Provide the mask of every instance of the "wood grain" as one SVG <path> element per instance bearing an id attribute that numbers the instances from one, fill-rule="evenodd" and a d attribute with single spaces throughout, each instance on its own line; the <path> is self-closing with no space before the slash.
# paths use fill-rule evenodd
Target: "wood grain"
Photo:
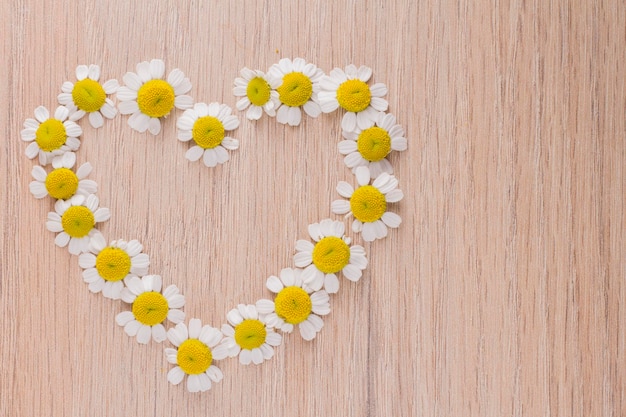
<path id="1" fill-rule="evenodd" d="M 626 416 L 624 356 L 626 345 L 625 177 L 626 157 L 626 9 L 621 1 L 469 1 L 376 0 L 360 1 L 142 1 L 74 2 L 14 0 L 0 4 L 2 128 L 6 144 L 0 148 L 1 259 L 0 276 L 0 416 L 197 416 L 201 415 L 328 416 Z M 385 240 L 365 245 L 371 263 L 359 284 L 343 280 L 321 334 L 311 344 L 289 334 L 270 363 L 243 368 L 234 358 L 219 362 L 226 378 L 202 396 L 168 384 L 163 345 L 140 346 L 113 323 L 115 315 L 126 307 L 88 292 L 75 257 L 55 246 L 44 222 L 53 202 L 34 200 L 27 190 L 33 163 L 24 156 L 25 144 L 19 140 L 22 123 L 39 104 L 53 108 L 63 80 L 72 80 L 77 64 L 99 63 L 105 79 L 121 77 L 143 59 L 163 58 L 169 69 L 180 67 L 192 81 L 195 100 L 235 105 L 231 84 L 242 66 L 265 69 L 283 57 L 304 57 L 326 71 L 352 63 L 373 67 L 375 80 L 388 84 L 390 109 L 407 131 L 409 151 L 391 156 L 405 198 L 396 208 L 404 223 Z M 353 181 L 335 148 L 341 136 L 339 113 L 306 120 L 296 129 L 266 118 L 256 123 L 244 121 L 236 132 L 242 146 L 225 165 L 211 170 L 183 159 L 186 146 L 175 139 L 174 114 L 157 138 L 131 131 L 123 115 L 96 131 L 85 123 L 78 161 L 91 161 L 102 205 L 111 209 L 113 218 L 100 228 L 107 238 L 140 239 L 151 257 L 151 270 L 186 293 L 186 314 L 219 327 L 229 309 L 270 295 L 263 285 L 267 277 L 292 264 L 295 240 L 306 237 L 306 225 L 329 216 L 338 180 Z"/>

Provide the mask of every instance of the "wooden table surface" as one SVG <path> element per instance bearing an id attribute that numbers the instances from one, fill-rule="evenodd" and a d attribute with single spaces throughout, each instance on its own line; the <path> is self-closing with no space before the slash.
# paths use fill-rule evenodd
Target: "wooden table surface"
<path id="1" fill-rule="evenodd" d="M 5 144 L 0 148 L 0 235 L 4 236 L 0 249 L 0 416 L 33 416 L 616 416 L 626 415 L 626 287 L 625 201 L 626 189 L 626 6 L 619 0 L 546 1 L 460 0 L 325 1 L 59 1 L 9 0 L 0 5 L 1 98 L 0 120 Z M 282 57 L 302 57 L 326 71 L 352 63 L 372 67 L 375 81 L 387 84 L 389 108 L 406 130 L 410 149 L 390 157 L 406 198 L 395 206 L 404 223 L 383 240 L 365 244 L 370 264 L 358 284 L 343 279 L 322 331 L 313 342 L 304 342 L 297 332 L 287 336 L 273 359 L 259 366 L 241 366 L 235 358 L 218 362 L 226 377 L 205 394 L 191 394 L 168 383 L 164 344 L 140 345 L 115 324 L 115 314 L 129 307 L 88 291 L 76 258 L 53 244 L 54 234 L 46 230 L 45 219 L 54 202 L 34 199 L 27 190 L 34 161 L 26 159 L 19 131 L 38 105 L 54 108 L 62 82 L 73 80 L 77 64 L 100 64 L 103 79 L 121 78 L 140 61 L 161 57 L 169 70 L 178 67 L 191 79 L 194 100 L 236 105 L 231 86 L 243 66 L 265 70 Z M 265 278 L 293 264 L 295 240 L 307 237 L 307 225 L 328 217 L 338 180 L 354 181 L 336 149 L 341 136 L 339 112 L 305 119 L 299 127 L 282 126 L 267 116 L 255 123 L 244 119 L 234 134 L 242 144 L 228 163 L 213 170 L 183 158 L 188 146 L 176 140 L 175 111 L 157 137 L 132 131 L 122 115 L 95 131 L 84 119 L 78 162 L 91 161 L 102 206 L 111 208 L 112 218 L 99 228 L 107 239 L 140 239 L 151 258 L 150 270 L 186 294 L 186 315 L 219 327 L 232 307 L 269 297 Z"/>

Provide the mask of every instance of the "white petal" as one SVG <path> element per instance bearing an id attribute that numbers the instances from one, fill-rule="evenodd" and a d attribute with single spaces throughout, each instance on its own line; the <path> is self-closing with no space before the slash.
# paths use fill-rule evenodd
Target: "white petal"
<path id="1" fill-rule="evenodd" d="M 132 312 L 130 311 L 124 311 L 118 314 L 117 313 L 115 320 L 118 325 L 123 326 L 127 325 L 130 322 L 134 320 L 134 316 Z"/>
<path id="2" fill-rule="evenodd" d="M 287 121 L 290 126 L 298 126 L 301 122 L 301 118 L 302 116 L 301 111 L 299 107 L 287 107 L 288 111 L 288 119 Z"/>
<path id="3" fill-rule="evenodd" d="M 223 374 L 221 370 L 216 366 L 212 364 L 206 372 L 206 374 L 212 381 L 216 382 L 220 382 L 223 378 Z M 212 356 L 215 358 L 215 355 Z"/>
<path id="4" fill-rule="evenodd" d="M 39 153 L 40 149 L 37 143 L 33 141 L 29 144 L 25 150 L 25 153 L 28 158 L 31 159 L 35 158 Z"/>
<path id="5" fill-rule="evenodd" d="M 345 200 L 336 200 L 331 203 L 331 209 L 332 213 L 339 214 L 345 214 L 350 212 L 351 208 L 349 201 Z"/>
<path id="6" fill-rule="evenodd" d="M 382 222 L 382 221 L 378 220 L 374 222 L 373 223 L 374 229 L 376 236 L 377 239 L 381 239 L 387 236 L 388 232 L 387 226 Z"/>
<path id="7" fill-rule="evenodd" d="M 360 279 L 362 275 L 362 271 L 358 267 L 348 264 L 350 265 L 346 265 L 342 271 L 343 275 L 348 279 L 355 282 L 359 280 Z"/>
<path id="8" fill-rule="evenodd" d="M 259 299 L 255 304 L 255 306 L 260 315 L 269 314 L 273 312 L 275 307 L 273 302 L 271 300 L 263 299 Z"/>
<path id="9" fill-rule="evenodd" d="M 167 379 L 170 383 L 174 385 L 178 385 L 184 379 L 185 373 L 179 366 L 176 366 L 169 371 L 167 375 Z"/>
<path id="10" fill-rule="evenodd" d="M 346 112 L 343 117 L 341 125 L 343 130 L 350 132 L 354 131 L 356 127 L 356 114 L 353 112 Z"/>
<path id="11" fill-rule="evenodd" d="M 339 281 L 336 275 L 334 274 L 326 274 L 325 277 L 324 284 L 324 288 L 328 293 L 333 294 L 338 292 L 339 288 Z"/>
<path id="12" fill-rule="evenodd" d="M 319 116 L 321 114 L 321 110 L 320 105 L 312 101 L 307 101 L 303 106 L 304 111 L 311 117 L 315 118 Z"/>
<path id="13" fill-rule="evenodd" d="M 120 87 L 117 92 L 118 99 L 122 100 L 126 100 L 125 98 L 121 98 L 121 94 L 125 94 L 131 90 L 135 91 L 135 99 L 136 97 L 136 92 L 140 89 L 143 84 L 142 80 L 138 74 L 131 72 L 127 72 L 122 79 L 126 87 Z"/>
<path id="14" fill-rule="evenodd" d="M 304 321 L 299 324 L 299 330 L 301 335 L 303 339 L 309 341 L 315 338 L 316 334 L 316 331 L 314 327 L 308 321 Z"/>
<path id="15" fill-rule="evenodd" d="M 60 121 L 65 121 L 69 115 L 69 110 L 67 107 L 63 106 L 58 106 L 55 110 L 54 118 Z"/>
<path id="16" fill-rule="evenodd" d="M 100 77 L 100 67 L 97 65 L 92 64 L 92 65 L 89 66 L 89 78 L 95 81 L 98 81 Z"/>
<path id="17" fill-rule="evenodd" d="M 163 61 L 159 59 L 152 59 L 150 62 L 149 68 L 150 70 L 150 74 L 153 79 L 162 79 L 165 73 L 165 65 Z"/>
<path id="18" fill-rule="evenodd" d="M 51 117 L 47 108 L 43 106 L 40 106 L 35 109 L 34 113 L 35 117 L 38 121 L 42 123 L 49 119 Z"/>
<path id="19" fill-rule="evenodd" d="M 142 61 L 136 65 L 137 75 L 140 79 L 142 82 L 146 82 L 151 79 L 150 70 L 150 63 L 147 61 Z"/>
<path id="20" fill-rule="evenodd" d="M 356 168 L 355 173 L 356 178 L 359 185 L 362 186 L 368 185 L 370 181 L 370 173 L 368 167 L 364 166 L 361 166 Z"/>
<path id="21" fill-rule="evenodd" d="M 197 161 L 202 157 L 204 153 L 204 149 L 198 146 L 193 145 L 185 154 L 185 158 L 193 162 Z"/>
<path id="22" fill-rule="evenodd" d="M 271 276 L 267 279 L 266 284 L 267 288 L 271 291 L 275 293 L 279 293 L 284 287 L 284 286 L 279 278 L 275 276 Z"/>
<path id="23" fill-rule="evenodd" d="M 92 127 L 97 128 L 103 126 L 104 122 L 103 118 L 99 111 L 97 111 L 89 113 L 89 121 Z"/>
<path id="24" fill-rule="evenodd" d="M 191 393 L 200 392 L 202 389 L 202 384 L 199 375 L 188 375 L 187 382 L 187 390 Z"/>
<path id="25" fill-rule="evenodd" d="M 382 221 L 389 227 L 393 228 L 397 228 L 401 224 L 401 220 L 400 216 L 395 213 L 391 212 L 385 212 L 382 217 Z"/>
<path id="26" fill-rule="evenodd" d="M 161 129 L 161 123 L 159 118 L 150 118 L 148 124 L 148 131 L 153 135 L 157 135 L 160 133 Z"/>
<path id="27" fill-rule="evenodd" d="M 203 163 L 208 167 L 214 167 L 217 165 L 218 161 L 217 154 L 214 149 L 206 149 L 203 155 Z"/>
<path id="28" fill-rule="evenodd" d="M 256 106 L 257 105 L 251 105 L 246 113 L 246 118 L 250 120 L 259 120 L 261 117 L 263 112 L 262 107 Z M 248 103 L 250 103 L 249 101 L 248 99 Z"/>
<path id="29" fill-rule="evenodd" d="M 70 241 L 70 237 L 68 234 L 64 232 L 60 232 L 56 237 L 54 241 L 57 246 L 62 247 L 66 247 Z"/>
<path id="30" fill-rule="evenodd" d="M 155 342 L 162 342 L 167 339 L 166 335 L 166 332 L 164 326 L 160 324 L 155 324 L 157 325 L 152 326 L 151 331 L 152 337 Z"/>
<path id="31" fill-rule="evenodd" d="M 239 141 L 236 139 L 228 137 L 225 137 L 222 141 L 221 145 L 226 149 L 231 150 L 235 150 L 239 148 Z"/>
<path id="32" fill-rule="evenodd" d="M 376 98 L 381 97 L 387 94 L 388 90 L 385 84 L 381 83 L 377 83 L 371 86 L 370 87 L 370 92 L 373 98 Z M 381 111 L 385 111 L 386 109 L 384 110 L 379 110 Z"/>
<path id="33" fill-rule="evenodd" d="M 312 252 L 314 248 L 314 244 L 311 242 L 307 240 L 297 240 L 296 245 L 295 247 L 296 251 L 301 251 Z"/>
<path id="34" fill-rule="evenodd" d="M 312 252 L 299 252 L 294 255 L 294 262 L 295 266 L 300 267 L 304 267 L 311 264 L 312 262 Z"/>
<path id="35" fill-rule="evenodd" d="M 127 122 L 132 128 L 141 133 L 145 132 L 148 129 L 150 121 L 150 117 L 140 112 L 136 112 L 129 117 Z M 121 113 L 121 108 L 120 111 Z"/>
<path id="36" fill-rule="evenodd" d="M 360 66 L 358 69 L 356 76 L 359 79 L 364 82 L 366 82 L 370 79 L 372 74 L 372 70 L 370 67 L 364 66 Z"/>
<path id="37" fill-rule="evenodd" d="M 42 182 L 36 181 L 32 181 L 29 185 L 29 189 L 31 193 L 35 198 L 40 199 L 45 197 L 49 194 L 45 186 Z M 40 166 L 35 166 L 38 167 Z M 59 231 L 61 230 L 56 230 Z"/>
<path id="38" fill-rule="evenodd" d="M 371 242 L 375 240 L 376 238 L 376 232 L 372 223 L 363 223 L 361 231 L 363 240 L 367 242 Z M 354 223 L 353 225 L 353 230 L 354 228 Z"/>
<path id="39" fill-rule="evenodd" d="M 188 330 L 189 332 L 189 338 L 195 339 L 199 339 L 200 333 L 202 329 L 202 325 L 200 320 L 196 318 L 192 318 L 189 322 Z"/>
<path id="40" fill-rule="evenodd" d="M 400 190 L 397 189 L 389 191 L 386 195 L 385 193 L 385 200 L 389 203 L 396 203 L 401 200 L 404 196 L 404 193 Z"/>
<path id="41" fill-rule="evenodd" d="M 76 76 L 76 77 L 79 81 L 84 79 L 88 77 L 89 73 L 89 68 L 85 65 L 78 65 L 75 72 Z"/>
<path id="42" fill-rule="evenodd" d="M 175 97 L 175 103 L 174 103 L 176 108 L 183 110 L 192 108 L 193 104 L 193 98 L 187 95 L 179 95 Z"/>
<path id="43" fill-rule="evenodd" d="M 386 111 L 388 108 L 388 104 L 387 100 L 384 99 L 379 97 L 372 97 L 371 100 L 370 104 L 372 108 L 378 111 Z"/>
<path id="44" fill-rule="evenodd" d="M 136 101 L 121 101 L 118 105 L 119 112 L 124 115 L 138 113 L 139 109 L 138 105 Z"/>
<path id="45" fill-rule="evenodd" d="M 105 91 L 105 93 L 109 95 L 112 94 L 116 93 L 118 88 L 120 87 L 118 80 L 114 79 L 113 79 L 106 81 L 102 86 Z"/>

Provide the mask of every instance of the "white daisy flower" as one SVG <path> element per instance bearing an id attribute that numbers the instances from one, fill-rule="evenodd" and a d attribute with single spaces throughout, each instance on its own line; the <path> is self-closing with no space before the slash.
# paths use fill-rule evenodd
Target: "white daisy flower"
<path id="1" fill-rule="evenodd" d="M 116 317 L 117 324 L 124 327 L 125 333 L 129 336 L 136 337 L 138 343 L 146 344 L 152 339 L 156 342 L 163 342 L 166 338 L 166 332 L 162 323 L 167 319 L 171 322 L 177 324 L 184 320 L 185 314 L 180 308 L 184 307 L 185 299 L 175 285 L 170 285 L 161 293 L 162 279 L 160 275 L 146 275 L 141 278 L 133 276 L 124 280 L 125 286 L 122 290 L 121 297 L 123 301 L 132 305 L 132 310 L 119 313 Z"/>
<path id="2" fill-rule="evenodd" d="M 113 94 L 117 91 L 119 84 L 117 80 L 113 79 L 107 81 L 103 84 L 99 83 L 100 73 L 100 67 L 97 65 L 79 65 L 76 69 L 76 77 L 78 81 L 75 83 L 68 81 L 64 82 L 61 88 L 62 92 L 58 96 L 59 103 L 67 107 L 70 111 L 70 115 L 69 119 L 73 121 L 78 121 L 88 113 L 88 118 L 92 127 L 97 128 L 103 126 L 104 122 L 103 116 L 109 119 L 113 119 L 117 113 L 114 103 L 106 96 Z"/>
<path id="3" fill-rule="evenodd" d="M 191 90 L 191 82 L 180 69 L 175 69 L 170 72 L 166 81 L 162 79 L 165 74 L 165 65 L 163 61 L 158 59 L 154 59 L 149 62 L 145 61 L 137 64 L 137 73 L 127 72 L 123 78 L 125 85 L 118 88 L 117 97 L 120 101 L 118 107 L 121 114 L 130 114 L 128 124 L 134 129 L 140 132 L 148 131 L 155 136 L 160 132 L 161 128 L 160 118 L 168 115 L 174 107 L 182 110 L 192 108 L 193 102 L 191 97 L 184 94 Z"/>
<path id="4" fill-rule="evenodd" d="M 239 356 L 240 364 L 247 365 L 251 363 L 260 364 L 265 360 L 271 359 L 274 354 L 274 347 L 279 346 L 282 341 L 282 336 L 269 327 L 266 322 L 264 317 L 260 316 L 254 305 L 248 305 L 240 304 L 238 307 L 232 310 L 227 314 L 228 324 L 222 325 L 222 332 L 225 336 L 222 343 L 228 350 L 230 357 Z"/>
<path id="5" fill-rule="evenodd" d="M 196 103 L 193 108 L 186 110 L 177 122 L 178 136 L 179 141 L 187 142 L 193 139 L 196 145 L 192 146 L 184 156 L 189 160 L 195 162 L 202 157 L 204 164 L 208 167 L 214 167 L 229 160 L 228 150 L 236 150 L 239 146 L 239 141 L 231 137 L 225 135 L 225 131 L 235 130 L 240 124 L 238 117 L 231 114 L 232 110 L 228 105 L 216 103 Z"/>
<path id="6" fill-rule="evenodd" d="M 183 380 L 185 375 L 188 375 L 187 382 L 187 388 L 189 392 L 202 392 L 207 391 L 211 388 L 212 382 L 220 382 L 223 378 L 223 372 L 212 363 L 216 360 L 220 360 L 228 357 L 228 350 L 225 345 L 219 345 L 223 338 L 221 331 L 208 325 L 202 326 L 200 319 L 191 319 L 188 327 L 182 322 L 167 331 L 167 338 L 178 349 L 170 348 L 165 348 L 165 354 L 168 362 L 175 365 L 167 374 L 168 381 L 174 385 L 178 385 Z"/>
<path id="7" fill-rule="evenodd" d="M 82 133 L 82 129 L 74 122 L 68 119 L 69 111 L 65 106 L 60 106 L 56 108 L 53 119 L 45 106 L 40 106 L 35 109 L 35 119 L 27 118 L 23 124 L 24 128 L 21 132 L 21 139 L 27 142 L 31 142 L 24 151 L 29 160 L 39 156 L 39 163 L 44 166 L 50 163 L 53 157 L 60 155 L 68 151 L 76 151 L 80 146 L 80 141 L 78 138 Z"/>
<path id="8" fill-rule="evenodd" d="M 336 200 L 331 203 L 331 212 L 338 214 L 346 214 L 354 216 L 352 230 L 356 233 L 362 232 L 363 239 L 369 242 L 386 237 L 388 232 L 387 228 L 397 228 L 401 223 L 401 217 L 395 213 L 387 211 L 387 204 L 400 201 L 403 197 L 402 191 L 397 189 L 398 181 L 394 176 L 387 173 L 383 173 L 374 179 L 370 186 L 370 173 L 367 167 L 361 166 L 356 169 L 355 173 L 359 187 L 355 190 L 351 185 L 344 181 L 340 181 L 337 187 L 337 192 L 349 200 Z"/>
<path id="9" fill-rule="evenodd" d="M 71 170 L 74 166 L 76 161 L 76 156 L 74 152 L 67 152 L 62 155 L 57 156 L 52 159 L 52 165 L 54 169 L 49 173 L 42 167 L 38 165 L 33 167 L 32 171 L 32 175 L 35 180 L 29 184 L 30 191 L 36 199 L 41 199 L 48 195 L 56 199 L 66 200 L 77 194 L 87 195 L 97 193 L 97 182 L 86 178 L 92 170 L 91 164 L 87 162 L 83 164 L 77 169 L 76 173 Z"/>
<path id="10" fill-rule="evenodd" d="M 264 315 L 269 326 L 276 328 L 288 333 L 292 332 L 294 325 L 298 326 L 301 336 L 306 340 L 312 340 L 324 325 L 321 316 L 330 314 L 329 296 L 327 292 L 323 290 L 314 292 L 303 283 L 301 275 L 302 270 L 298 269 L 284 268 L 280 274 L 280 278 L 276 276 L 270 276 L 266 284 L 268 289 L 276 294 L 274 301 L 264 299 L 257 301 L 256 306 L 258 313 Z"/>
<path id="11" fill-rule="evenodd" d="M 339 68 L 333 69 L 328 76 L 324 76 L 320 82 L 320 90 L 318 96 L 322 112 L 329 113 L 340 107 L 346 111 L 342 120 L 342 129 L 349 132 L 354 131 L 357 126 L 365 130 L 371 121 L 376 119 L 377 112 L 386 111 L 389 103 L 381 97 L 386 96 L 388 89 L 383 83 L 377 83 L 371 86 L 367 84 L 372 74 L 372 69 L 366 66 L 357 67 L 351 64 L 343 70 Z"/>
<path id="12" fill-rule="evenodd" d="M 257 120 L 261 117 L 263 110 L 273 118 L 276 114 L 276 110 L 280 105 L 279 94 L 276 90 L 281 84 L 280 80 L 274 78 L 270 75 L 258 70 L 252 70 L 245 67 L 240 71 L 242 78 L 236 78 L 234 82 L 233 94 L 237 97 L 243 97 L 236 103 L 236 107 L 240 112 L 249 107 L 246 116 L 249 120 Z"/>
<path id="13" fill-rule="evenodd" d="M 302 274 L 303 283 L 315 292 L 323 288 L 329 293 L 336 293 L 339 288 L 339 282 L 336 274 L 340 272 L 348 279 L 356 282 L 362 277 L 362 270 L 366 268 L 368 263 L 364 248 L 358 245 L 350 245 L 351 239 L 344 235 L 345 227 L 343 222 L 325 219 L 320 222 L 309 225 L 308 230 L 310 236 L 316 243 L 314 244 L 307 240 L 297 240 L 296 245 L 296 253 L 294 257 L 294 262 L 297 267 L 305 268 Z"/>
<path id="14" fill-rule="evenodd" d="M 89 246 L 92 239 L 100 233 L 95 227 L 97 223 L 105 221 L 110 218 L 110 212 L 108 208 L 99 208 L 99 199 L 93 194 L 87 196 L 76 194 L 68 200 L 58 200 L 55 204 L 55 212 L 49 212 L 46 224 L 47 230 L 58 233 L 55 239 L 55 244 L 60 247 L 68 247 L 69 252 L 74 255 L 78 255 L 89 250 Z"/>
<path id="15" fill-rule="evenodd" d="M 112 299 L 120 299 L 122 290 L 124 286 L 124 279 L 129 279 L 134 276 L 142 276 L 147 274 L 150 261 L 148 255 L 144 253 L 142 244 L 136 240 L 127 241 L 123 240 L 113 240 L 108 247 L 103 236 L 99 235 L 93 238 L 90 245 L 89 252 L 83 253 L 79 256 L 79 266 L 84 269 L 82 274 L 85 282 L 89 284 L 88 289 L 94 293 L 102 292 L 104 297 Z"/>
<path id="16" fill-rule="evenodd" d="M 355 169 L 360 166 L 365 166 L 369 168 L 372 179 L 377 177 L 384 172 L 389 174 L 393 174 L 393 169 L 391 164 L 385 157 L 392 151 L 403 151 L 407 149 L 407 140 L 404 136 L 404 131 L 402 127 L 396 123 L 396 118 L 391 114 L 379 112 L 376 117 L 375 121 L 371 121 L 369 127 L 362 129 L 357 126 L 353 132 L 343 131 L 343 136 L 346 140 L 339 142 L 338 147 L 340 153 L 347 156 L 344 159 L 345 164 L 355 172 Z"/>
<path id="17" fill-rule="evenodd" d="M 324 74 L 322 70 L 300 58 L 296 58 L 292 61 L 287 58 L 283 58 L 278 63 L 271 66 L 269 73 L 273 78 L 280 80 L 280 85 L 277 89 L 279 96 L 280 105 L 277 110 L 276 118 L 279 123 L 295 126 L 299 125 L 301 121 L 301 108 L 311 117 L 318 117 L 321 112 L 320 106 L 317 100 L 318 84 Z"/>

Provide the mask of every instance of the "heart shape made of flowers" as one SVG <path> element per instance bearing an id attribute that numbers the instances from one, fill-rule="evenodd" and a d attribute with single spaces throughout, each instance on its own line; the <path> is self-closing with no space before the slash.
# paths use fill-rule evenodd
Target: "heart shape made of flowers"
<path id="1" fill-rule="evenodd" d="M 330 295 L 339 291 L 339 273 L 352 282 L 357 282 L 368 265 L 365 249 L 346 235 L 344 221 L 325 218 L 308 226 L 309 238 L 297 240 L 293 264 L 268 278 L 265 284 L 274 297 L 260 299 L 254 304 L 240 304 L 226 314 L 226 322 L 217 329 L 194 317 L 186 324 L 183 309 L 185 298 L 174 283 L 164 288 L 161 275 L 149 274 L 150 259 L 139 240 L 107 240 L 95 226 L 111 217 L 110 211 L 100 206 L 97 183 L 87 178 L 93 168 L 88 162 L 76 167 L 76 156 L 83 131 L 78 122 L 86 117 L 92 127 L 99 128 L 119 113 L 129 115 L 128 125 L 136 131 L 159 135 L 164 118 L 176 109 L 183 111 L 176 121 L 179 141 L 193 143 L 184 155 L 190 162 L 201 160 L 208 168 L 225 163 L 239 146 L 239 140 L 227 135 L 238 128 L 240 120 L 226 104 L 196 102 L 187 94 L 193 86 L 180 69 L 174 69 L 165 77 L 165 63 L 158 59 L 137 63 L 136 72 L 125 73 L 122 87 L 115 79 L 100 83 L 100 68 L 96 65 L 79 65 L 75 73 L 77 81 L 63 83 L 58 99 L 60 105 L 52 115 L 44 105 L 35 109 L 34 117 L 25 120 L 20 138 L 29 143 L 25 152 L 30 160 L 38 157 L 40 165 L 33 166 L 30 190 L 35 198 L 51 197 L 56 200 L 53 211 L 48 214 L 46 229 L 56 233 L 55 244 L 76 256 L 90 291 L 127 304 L 131 309 L 119 312 L 114 321 L 140 343 L 169 341 L 174 346 L 165 348 L 165 358 L 173 365 L 166 378 L 176 386 L 186 377 L 189 392 L 207 391 L 224 376 L 214 362 L 237 355 L 241 364 L 259 364 L 272 358 L 275 348 L 282 343 L 282 333 L 290 333 L 297 327 L 304 340 L 313 340 L 325 324 L 322 318 L 330 313 Z M 300 125 L 303 112 L 311 118 L 340 109 L 344 112 L 341 124 L 343 139 L 337 145 L 347 167 L 354 173 L 356 186 L 341 180 L 335 189 L 342 198 L 330 203 L 331 213 L 353 217 L 352 230 L 368 242 L 386 237 L 390 228 L 398 228 L 402 219 L 387 207 L 404 197 L 387 156 L 393 151 L 403 151 L 408 147 L 404 132 L 392 114 L 387 113 L 386 86 L 380 83 L 369 85 L 372 71 L 369 67 L 349 65 L 344 69 L 335 68 L 327 75 L 319 68 L 301 58 L 283 58 L 266 72 L 243 68 L 233 84 L 237 110 L 244 111 L 248 120 L 258 120 L 265 114 L 283 124 L 294 126 Z M 176 325 L 166 330 L 164 324 L 168 321 Z M 117 106 L 109 96 L 116 94 Z"/>

